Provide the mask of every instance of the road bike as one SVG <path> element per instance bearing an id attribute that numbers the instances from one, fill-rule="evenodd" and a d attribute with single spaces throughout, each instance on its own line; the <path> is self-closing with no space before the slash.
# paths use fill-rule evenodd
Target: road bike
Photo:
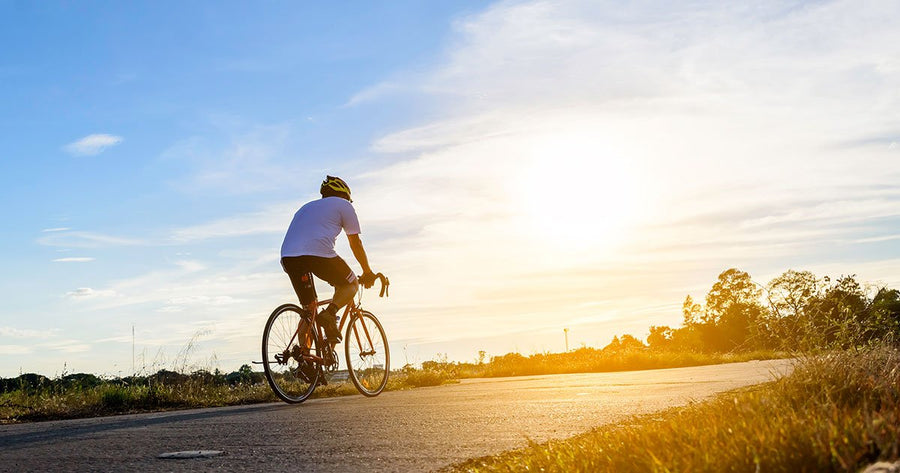
<path id="1" fill-rule="evenodd" d="M 323 327 L 316 322 L 317 308 L 329 304 L 331 300 L 318 301 L 313 295 L 311 302 L 302 307 L 290 303 L 281 305 L 272 312 L 266 323 L 262 340 L 262 356 L 265 375 L 273 391 L 279 398 L 288 403 L 299 403 L 308 399 L 317 386 L 328 384 L 328 378 L 338 378 L 339 361 L 334 345 L 326 341 Z M 339 320 L 339 330 L 346 333 L 343 339 L 347 376 L 362 395 L 373 397 L 381 393 L 387 384 L 390 368 L 389 348 L 384 329 L 375 315 L 361 307 L 363 287 L 359 288 L 359 300 L 348 303 Z M 381 283 L 380 298 L 388 294 L 389 279 L 379 272 L 376 277 Z M 307 274 L 310 283 L 313 274 Z"/>

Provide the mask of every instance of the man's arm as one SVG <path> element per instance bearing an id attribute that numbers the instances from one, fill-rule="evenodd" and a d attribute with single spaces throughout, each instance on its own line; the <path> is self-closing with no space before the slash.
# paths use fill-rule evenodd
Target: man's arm
<path id="1" fill-rule="evenodd" d="M 350 247 L 356 259 L 363 269 L 363 273 L 361 281 L 366 288 L 371 287 L 374 283 L 374 275 L 369 265 L 366 253 L 359 234 L 347 235 Z"/>

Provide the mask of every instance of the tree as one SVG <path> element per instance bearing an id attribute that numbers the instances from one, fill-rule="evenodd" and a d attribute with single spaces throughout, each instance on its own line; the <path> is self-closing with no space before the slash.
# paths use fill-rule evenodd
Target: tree
<path id="1" fill-rule="evenodd" d="M 613 352 L 637 349 L 643 349 L 648 348 L 640 340 L 633 336 L 628 334 L 626 334 L 619 337 L 615 335 L 610 343 L 601 350 L 607 352 Z"/>
<path id="2" fill-rule="evenodd" d="M 801 317 L 812 301 L 820 294 L 820 283 L 814 274 L 808 271 L 800 271 L 788 270 L 780 276 L 770 281 L 768 285 L 769 297 L 779 317 Z"/>
<path id="3" fill-rule="evenodd" d="M 718 279 L 707 295 L 704 322 L 710 326 L 704 332 L 704 342 L 714 349 L 721 350 L 745 349 L 766 346 L 768 339 L 768 328 L 765 323 L 765 309 L 759 302 L 762 291 L 751 279 L 749 274 L 733 267 L 719 274 Z"/>
<path id="4" fill-rule="evenodd" d="M 682 309 L 683 317 L 683 326 L 688 327 L 701 323 L 703 319 L 703 314 L 702 305 L 695 303 L 691 296 L 687 295 L 683 303 Z"/>
<path id="5" fill-rule="evenodd" d="M 761 289 L 751 279 L 748 273 L 739 270 L 735 268 L 731 268 L 719 274 L 717 282 L 713 285 L 706 298 L 706 316 L 708 321 L 716 323 L 733 305 L 758 305 L 761 294 Z"/>
<path id="6" fill-rule="evenodd" d="M 891 335 L 900 335 L 900 291 L 883 287 L 877 292 L 870 305 L 869 311 L 870 313 L 869 318 L 872 324 L 876 326 L 879 333 L 879 338 L 883 338 Z"/>
<path id="7" fill-rule="evenodd" d="M 811 321 L 809 311 L 816 299 L 822 295 L 821 282 L 814 274 L 808 271 L 799 271 L 789 270 L 768 283 L 768 297 L 775 316 L 772 325 L 774 335 L 784 347 L 809 347 L 809 342 L 811 331 Z"/>
<path id="8" fill-rule="evenodd" d="M 620 343 L 622 348 L 627 350 L 630 349 L 643 349 L 647 348 L 642 341 L 633 336 L 629 334 L 624 334 L 620 339 Z"/>
<path id="9" fill-rule="evenodd" d="M 650 326 L 649 330 L 649 334 L 647 338 L 647 343 L 651 349 L 657 350 L 666 348 L 671 345 L 674 332 L 674 330 L 667 326 Z"/>
<path id="10" fill-rule="evenodd" d="M 868 300 L 862 287 L 855 279 L 855 274 L 838 278 L 833 284 L 828 277 L 823 278 L 826 287 L 822 294 L 812 300 L 809 307 L 810 336 L 814 347 L 832 347 L 849 348 L 863 342 L 865 338 Z"/>

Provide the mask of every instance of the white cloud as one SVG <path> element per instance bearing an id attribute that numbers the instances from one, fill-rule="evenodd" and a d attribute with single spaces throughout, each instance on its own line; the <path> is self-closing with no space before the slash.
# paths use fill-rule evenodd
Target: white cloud
<path id="1" fill-rule="evenodd" d="M 190 309 L 196 309 L 202 307 L 218 307 L 233 306 L 247 301 L 227 295 L 210 296 L 204 295 L 183 295 L 169 299 L 168 304 L 157 310 L 160 312 L 166 313 L 175 312 L 181 312 Z"/>
<path id="2" fill-rule="evenodd" d="M 176 266 L 189 273 L 198 272 L 206 269 L 206 265 L 199 261 L 188 260 L 175 261 Z"/>
<path id="3" fill-rule="evenodd" d="M 140 307 L 162 312 L 179 312 L 187 308 L 197 311 L 216 311 L 225 306 L 258 308 L 258 301 L 269 299 L 280 293 L 283 298 L 291 294 L 290 286 L 278 263 L 277 249 L 267 249 L 259 254 L 251 252 L 234 257 L 224 255 L 210 266 L 199 261 L 181 260 L 173 262 L 174 268 L 157 270 L 137 276 L 112 282 L 101 289 L 80 288 L 67 294 L 70 299 L 84 301 L 80 307 L 87 310 L 98 312 L 125 307 Z"/>
<path id="4" fill-rule="evenodd" d="M 80 139 L 65 146 L 64 149 L 71 154 L 78 156 L 90 156 L 97 155 L 104 151 L 108 148 L 117 145 L 123 141 L 123 137 L 106 134 L 91 134 Z"/>
<path id="5" fill-rule="evenodd" d="M 91 257 L 65 257 L 67 258 L 62 258 L 54 259 L 53 262 L 90 262 L 95 260 L 95 258 Z"/>
<path id="6" fill-rule="evenodd" d="M 217 220 L 175 230 L 170 234 L 170 240 L 179 243 L 193 242 L 213 238 L 221 238 L 263 234 L 283 233 L 286 229 L 291 217 L 296 210 L 297 202 L 272 204 L 259 211 L 226 217 Z"/>
<path id="7" fill-rule="evenodd" d="M 146 244 L 146 241 L 138 239 L 108 235 L 92 232 L 70 231 L 67 229 L 54 232 L 49 232 L 49 234 L 38 239 L 38 243 L 49 246 L 85 248 L 94 248 L 114 246 L 133 246 Z"/>
<path id="8" fill-rule="evenodd" d="M 34 352 L 34 346 L 18 345 L 0 345 L 0 355 L 9 355 L 13 356 L 30 354 Z"/>
<path id="9" fill-rule="evenodd" d="M 274 189 L 295 187 L 302 176 L 312 174 L 311 166 L 302 156 L 298 156 L 297 149 L 303 147 L 294 142 L 297 134 L 296 124 L 252 125 L 227 117 L 211 117 L 216 132 L 213 137 L 192 137 L 176 144 L 163 152 L 161 158 L 167 161 L 181 163 L 186 169 L 183 177 L 172 182 L 173 186 L 186 193 L 210 192 L 236 194 L 250 194 Z"/>
<path id="10" fill-rule="evenodd" d="M 43 348 L 64 353 L 83 353 L 88 352 L 92 349 L 91 345 L 78 340 L 73 340 L 65 340 L 57 341 L 39 345 Z"/>
<path id="11" fill-rule="evenodd" d="M 50 338 L 55 330 L 43 331 L 28 329 L 20 329 L 4 326 L 0 328 L 0 336 L 15 338 Z"/>
<path id="12" fill-rule="evenodd" d="M 399 91 L 401 86 L 397 82 L 386 81 L 367 88 L 357 93 L 344 104 L 344 107 L 351 107 L 381 99 L 395 92 Z"/>
<path id="13" fill-rule="evenodd" d="M 82 300 L 87 299 L 106 298 L 118 296 L 115 290 L 97 290 L 90 288 L 79 288 L 66 294 L 67 297 L 74 299 Z"/>

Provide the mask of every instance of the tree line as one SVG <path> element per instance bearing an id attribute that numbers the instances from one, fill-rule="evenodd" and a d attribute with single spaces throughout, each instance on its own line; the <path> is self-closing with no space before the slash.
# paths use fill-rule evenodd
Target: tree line
<path id="1" fill-rule="evenodd" d="M 900 334 L 900 291 L 883 286 L 879 287 L 860 284 L 855 275 L 843 276 L 833 280 L 827 276 L 820 278 L 808 271 L 789 270 L 763 285 L 753 281 L 748 273 L 732 267 L 722 272 L 707 294 L 703 305 L 687 295 L 682 306 L 683 323 L 681 327 L 651 326 L 647 342 L 649 349 L 709 352 L 729 352 L 763 350 L 811 351 L 829 349 L 846 349 L 894 339 Z M 614 338 L 612 345 L 634 343 L 633 337 Z"/>
<path id="2" fill-rule="evenodd" d="M 259 384 L 265 382 L 263 373 L 253 371 L 249 365 L 244 364 L 238 370 L 228 373 L 222 372 L 218 368 L 213 371 L 202 369 L 187 373 L 183 373 L 162 369 L 153 374 L 144 376 L 140 375 L 105 379 L 92 374 L 81 373 L 61 375 L 54 379 L 34 373 L 26 373 L 14 378 L 0 378 L 0 394 L 19 390 L 29 392 L 54 391 L 63 392 L 74 389 L 83 390 L 95 388 L 102 385 L 139 386 L 161 385 L 174 386 L 185 385 L 191 383 L 212 386 L 230 386 Z"/>

